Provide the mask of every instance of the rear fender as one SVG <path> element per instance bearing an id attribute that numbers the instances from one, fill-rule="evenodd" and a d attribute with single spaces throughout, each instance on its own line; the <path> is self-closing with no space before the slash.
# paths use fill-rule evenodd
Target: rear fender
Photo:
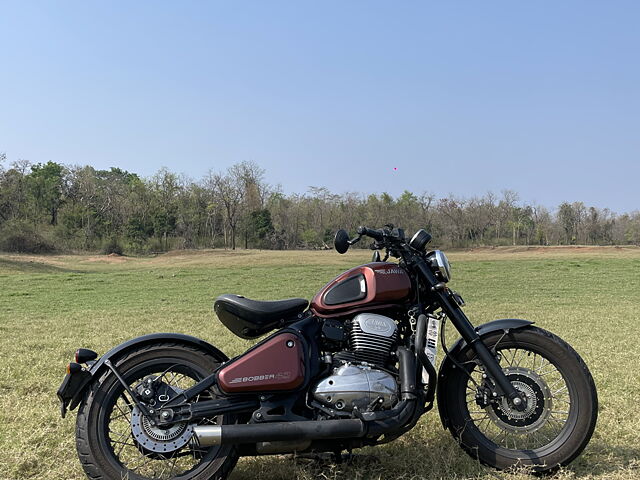
<path id="1" fill-rule="evenodd" d="M 108 359 L 115 365 L 120 357 L 126 356 L 129 352 L 142 346 L 160 342 L 169 341 L 199 348 L 213 357 L 217 361 L 222 363 L 228 361 L 228 357 L 221 351 L 207 342 L 192 336 L 172 333 L 156 333 L 135 338 L 125 342 L 111 349 L 90 367 L 76 374 L 67 375 L 58 393 L 63 405 L 62 410 L 63 418 L 67 408 L 71 410 L 76 408 L 82 399 L 85 391 L 95 378 L 97 379 L 107 367 L 105 363 Z M 70 375 L 82 375 L 71 379 Z"/>
<path id="2" fill-rule="evenodd" d="M 449 426 L 449 416 L 445 399 L 445 394 L 447 386 L 447 379 L 452 370 L 457 368 L 453 362 L 449 357 L 453 357 L 457 359 L 458 355 L 464 350 L 467 344 L 462 338 L 459 338 L 449 351 L 449 356 L 445 357 L 440 366 L 437 385 L 437 395 L 439 412 L 443 426 L 446 430 Z M 510 330 L 524 328 L 533 324 L 533 322 L 520 319 L 501 319 L 482 324 L 474 329 L 482 339 L 495 332 L 500 331 L 507 333 Z"/>

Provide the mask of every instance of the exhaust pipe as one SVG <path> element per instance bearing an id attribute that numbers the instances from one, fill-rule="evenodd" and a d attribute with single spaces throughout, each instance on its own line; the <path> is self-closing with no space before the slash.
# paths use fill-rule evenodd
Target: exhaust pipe
<path id="1" fill-rule="evenodd" d="M 388 435 L 400 430 L 408 424 L 416 412 L 417 406 L 415 398 L 409 398 L 399 402 L 396 406 L 389 410 L 362 413 L 363 420 L 357 419 L 350 419 L 311 421 L 277 422 L 254 424 L 206 425 L 195 426 L 193 430 L 196 441 L 202 446 L 209 446 L 229 444 L 253 444 L 263 442 L 309 441 L 325 439 L 376 437 L 384 434 Z"/>
<path id="2" fill-rule="evenodd" d="M 359 419 L 346 419 L 342 420 L 303 421 L 285 422 L 277 422 L 257 424 L 235 424 L 215 426 L 209 425 L 194 426 L 193 430 L 195 438 L 201 446 L 207 446 L 264 442 L 300 440 L 311 440 L 345 438 L 359 438 L 365 436 L 367 430 L 364 422 Z"/>

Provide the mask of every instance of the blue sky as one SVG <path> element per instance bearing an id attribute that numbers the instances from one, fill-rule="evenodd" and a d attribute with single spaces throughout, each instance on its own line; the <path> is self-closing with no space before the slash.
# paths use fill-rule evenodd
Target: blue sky
<path id="1" fill-rule="evenodd" d="M 405 189 L 466 197 L 504 189 L 515 189 L 523 200 L 553 207 L 563 201 L 580 201 L 621 212 L 640 209 L 640 1 L 454 1 L 435 2 L 309 1 L 166 2 L 0 1 L 0 149 L 12 160 L 90 164 L 98 168 L 116 166 L 148 176 L 162 166 L 195 177 L 249 159 L 266 169 L 268 182 L 281 185 L 285 192 L 304 192 L 308 186 L 325 186 L 334 191 L 388 192 L 396 196 Z"/>

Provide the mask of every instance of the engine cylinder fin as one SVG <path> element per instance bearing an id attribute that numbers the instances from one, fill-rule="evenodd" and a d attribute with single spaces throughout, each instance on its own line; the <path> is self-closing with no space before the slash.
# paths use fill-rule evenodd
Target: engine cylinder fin
<path id="1" fill-rule="evenodd" d="M 394 321 L 390 318 L 375 314 L 360 314 L 355 317 L 352 322 L 352 327 L 349 336 L 349 344 L 350 350 L 354 353 L 356 360 L 384 366 L 386 364 L 397 337 L 397 327 Z"/>

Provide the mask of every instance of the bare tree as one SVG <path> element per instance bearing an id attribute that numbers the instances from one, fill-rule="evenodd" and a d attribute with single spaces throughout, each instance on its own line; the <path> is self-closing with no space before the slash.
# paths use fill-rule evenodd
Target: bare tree
<path id="1" fill-rule="evenodd" d="M 244 197 L 244 189 L 240 182 L 237 173 L 231 167 L 225 174 L 210 172 L 207 182 L 214 193 L 217 200 L 224 209 L 226 226 L 224 230 L 225 246 L 229 246 L 229 242 L 234 251 L 236 247 L 236 233 L 241 205 Z"/>

